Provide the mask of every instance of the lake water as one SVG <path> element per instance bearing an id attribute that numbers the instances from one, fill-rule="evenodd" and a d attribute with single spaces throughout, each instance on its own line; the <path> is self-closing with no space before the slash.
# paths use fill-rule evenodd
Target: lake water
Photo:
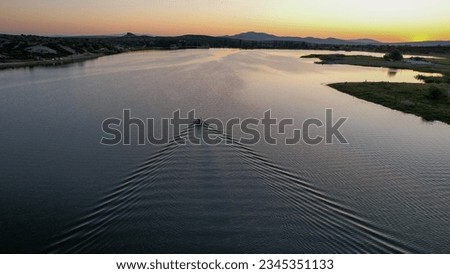
<path id="1" fill-rule="evenodd" d="M 328 87 L 326 83 L 350 81 L 379 81 L 416 82 L 414 71 L 334 65 L 316 65 L 313 59 L 299 59 L 301 55 L 320 52 L 302 51 L 204 49 L 180 51 L 151 51 L 117 55 L 60 67 L 43 67 L 0 71 L 0 175 L 0 253 L 54 252 L 59 253 L 377 253 L 415 252 L 450 253 L 450 126 L 439 122 L 426 122 L 417 116 L 401 113 L 339 92 Z M 109 117 L 122 117 L 122 109 L 130 109 L 133 116 L 144 118 L 170 118 L 173 111 L 180 109 L 183 116 L 192 108 L 202 118 L 213 117 L 225 121 L 233 117 L 261 117 L 268 108 L 276 118 L 294 118 L 296 125 L 311 117 L 324 119 L 326 108 L 331 108 L 335 118 L 349 117 L 341 129 L 350 144 L 288 145 L 271 145 L 261 142 L 255 145 L 179 145 L 173 142 L 163 145 L 104 146 L 100 144 L 102 121 Z M 182 138 L 196 132 L 197 127 L 181 133 Z M 240 137 L 221 134 L 224 139 Z"/>

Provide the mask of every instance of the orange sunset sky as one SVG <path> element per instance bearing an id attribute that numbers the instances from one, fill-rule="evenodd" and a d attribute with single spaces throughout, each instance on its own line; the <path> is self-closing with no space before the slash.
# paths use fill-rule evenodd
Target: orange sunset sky
<path id="1" fill-rule="evenodd" d="M 0 33 L 49 35 L 62 34 L 68 35 L 117 34 L 128 32 L 157 35 L 203 34 L 210 35 L 224 35 L 250 31 L 265 32 L 285 36 L 311 36 L 323 38 L 332 37 L 347 39 L 360 38 L 371 38 L 386 42 L 403 41 L 450 40 L 450 0 L 424 0 L 420 1 L 388 0 L 367 1 L 341 0 L 227 0 L 72 0 L 0 0 Z"/>

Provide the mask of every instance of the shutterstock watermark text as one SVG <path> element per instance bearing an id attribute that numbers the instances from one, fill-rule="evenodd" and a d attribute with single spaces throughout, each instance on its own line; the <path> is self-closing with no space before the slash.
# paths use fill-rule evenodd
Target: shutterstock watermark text
<path id="1" fill-rule="evenodd" d="M 101 126 L 103 133 L 100 143 L 104 145 L 131 145 L 134 141 L 139 145 L 151 144 L 156 145 L 163 145 L 172 141 L 181 144 L 204 144 L 215 145 L 223 143 L 228 144 L 238 142 L 245 145 L 253 145 L 263 142 L 272 145 L 282 144 L 289 145 L 305 144 L 312 145 L 337 143 L 342 144 L 349 144 L 341 130 L 348 118 L 344 117 L 334 118 L 332 109 L 325 109 L 325 119 L 313 118 L 306 118 L 298 127 L 294 118 L 286 118 L 278 119 L 272 116 L 271 110 L 267 110 L 259 117 L 250 117 L 244 118 L 234 117 L 225 121 L 212 117 L 205 119 L 197 118 L 195 110 L 188 111 L 186 116 L 182 116 L 180 110 L 174 111 L 170 117 L 162 118 L 158 121 L 154 118 L 144 118 L 133 117 L 130 109 L 124 109 L 121 117 L 110 117 L 104 120 Z M 237 139 L 233 136 L 243 136 Z"/>

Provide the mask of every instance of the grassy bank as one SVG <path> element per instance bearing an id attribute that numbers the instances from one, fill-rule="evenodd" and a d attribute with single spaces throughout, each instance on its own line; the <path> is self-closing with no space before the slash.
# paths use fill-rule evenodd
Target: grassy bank
<path id="1" fill-rule="evenodd" d="M 450 124 L 450 101 L 449 97 L 436 100 L 431 99 L 429 95 L 429 91 L 432 84 L 399 83 L 377 82 L 365 82 L 361 83 L 336 83 L 328 85 L 333 88 L 361 99 L 382 105 L 390 108 L 419 116 L 426 120 L 438 120 Z M 447 84 L 433 85 L 447 93 Z"/>
<path id="2" fill-rule="evenodd" d="M 416 61 L 412 59 L 406 59 L 402 61 L 388 61 L 381 57 L 377 57 L 360 55 L 329 54 L 312 54 L 304 56 L 300 58 L 316 58 L 321 60 L 315 63 L 318 64 L 341 64 L 361 66 L 372 67 L 380 67 L 396 69 L 408 69 L 428 73 L 438 73 L 443 75 L 439 77 L 433 77 L 425 76 L 423 80 L 426 80 L 430 83 L 434 82 L 437 83 L 441 83 L 445 82 L 450 83 L 450 59 L 445 57 L 439 58 L 421 58 L 421 61 Z"/>
<path id="3" fill-rule="evenodd" d="M 417 79 L 421 80 L 425 83 L 401 83 L 379 82 L 345 83 L 337 83 L 328 85 L 333 88 L 361 99 L 382 105 L 390 108 L 419 116 L 426 120 L 437 120 L 450 124 L 450 100 L 448 94 L 448 89 L 450 81 L 450 58 L 443 56 L 440 58 L 415 58 L 398 61 L 390 61 L 380 57 L 357 55 L 329 54 L 311 54 L 301 58 L 316 58 L 320 59 L 316 64 L 339 64 L 372 67 L 381 67 L 395 69 L 408 69 L 420 72 L 431 73 L 437 73 L 442 76 L 430 76 L 418 75 Z M 440 98 L 433 98 L 433 92 L 437 92 Z"/>

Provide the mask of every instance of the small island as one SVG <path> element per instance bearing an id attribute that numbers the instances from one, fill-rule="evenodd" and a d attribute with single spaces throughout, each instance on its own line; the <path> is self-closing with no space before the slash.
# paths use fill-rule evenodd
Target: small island
<path id="1" fill-rule="evenodd" d="M 419 116 L 428 121 L 439 121 L 450 124 L 450 59 L 444 55 L 437 58 L 412 57 L 405 60 L 402 54 L 396 50 L 386 54 L 382 57 L 358 55 L 330 54 L 314 54 L 301 57 L 304 58 L 318 58 L 317 64 L 340 64 L 373 67 L 381 67 L 393 69 L 408 69 L 420 72 L 429 73 L 435 73 L 438 75 L 428 76 L 419 74 L 415 77 L 424 83 L 402 83 L 380 82 L 346 82 L 329 84 L 329 86 L 337 90 L 367 101 L 382 105 L 386 107 Z"/>

